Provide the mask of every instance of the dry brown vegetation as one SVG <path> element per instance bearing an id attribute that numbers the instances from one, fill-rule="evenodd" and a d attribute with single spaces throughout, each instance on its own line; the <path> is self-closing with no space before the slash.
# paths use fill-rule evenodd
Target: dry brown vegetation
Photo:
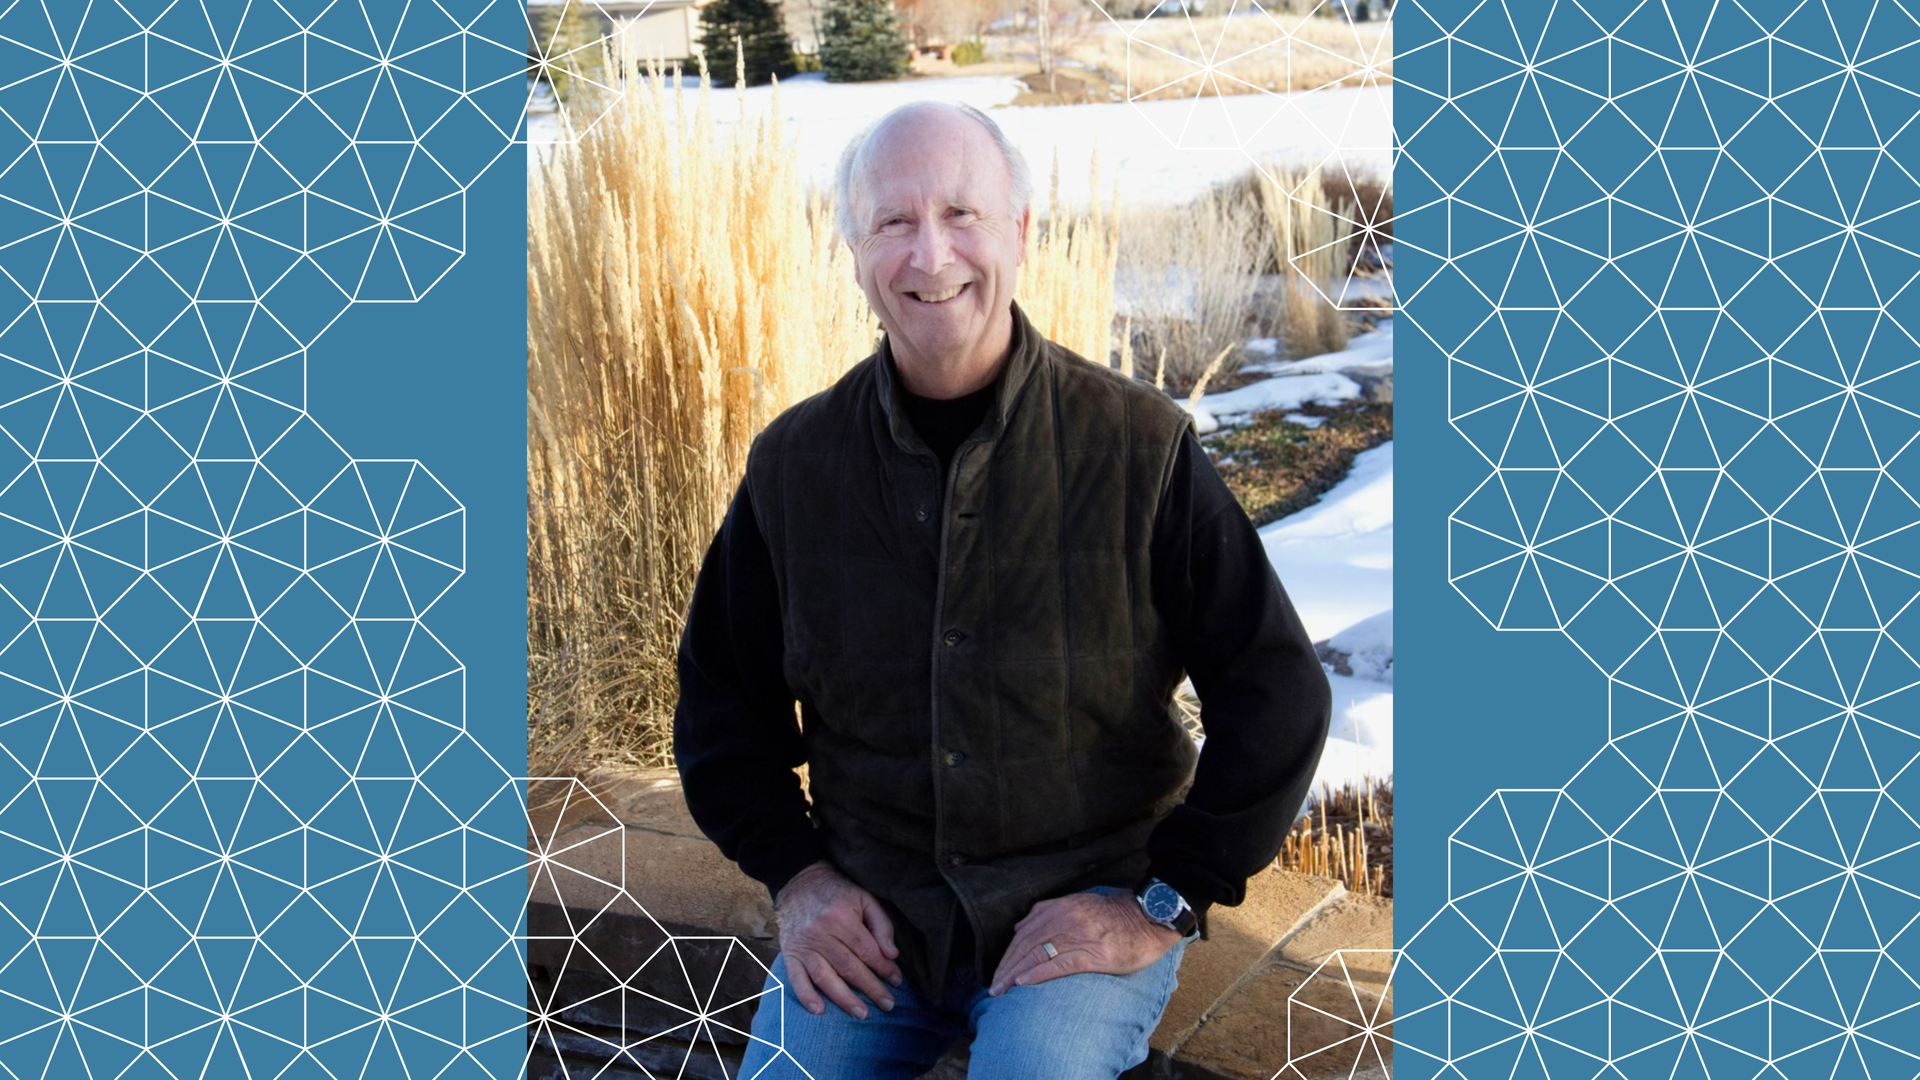
<path id="1" fill-rule="evenodd" d="M 1338 878 L 1351 892 L 1390 898 L 1393 894 L 1392 860 L 1393 826 L 1392 786 L 1390 777 L 1316 792 L 1304 813 L 1284 841 L 1278 866 L 1285 870 Z"/>
<path id="2" fill-rule="evenodd" d="M 1348 401 L 1335 406 L 1307 405 L 1291 410 L 1255 412 L 1246 424 L 1223 428 L 1202 438 L 1220 475 L 1257 527 L 1305 509 L 1348 474 L 1356 455 L 1392 439 L 1393 405 Z M 1313 428 L 1284 418 L 1290 414 L 1321 417 L 1323 421 Z"/>
<path id="3" fill-rule="evenodd" d="M 1391 239 L 1392 189 L 1380 178 L 1329 170 L 1299 175 L 1272 168 L 1249 170 L 1243 177 L 1180 205 L 1130 208 L 1119 212 L 1119 286 L 1130 321 L 1121 326 L 1122 352 L 1144 371 L 1157 372 L 1164 361 L 1165 385 L 1183 397 L 1215 357 L 1221 358 L 1212 387 L 1238 386 L 1237 371 L 1244 358 L 1240 346 L 1248 336 L 1277 336 L 1294 359 L 1343 349 L 1352 317 L 1341 310 L 1348 273 L 1363 256 L 1378 260 L 1378 244 Z"/>
<path id="4" fill-rule="evenodd" d="M 751 437 L 779 410 L 822 387 L 872 348 L 877 333 L 843 246 L 836 243 L 818 207 L 811 215 L 775 116 L 744 117 L 725 137 L 716 133 L 711 92 L 690 96 L 649 76 L 576 148 L 559 153 L 531 179 L 528 240 L 528 625 L 530 753 L 542 767 L 591 755 L 661 762 L 676 684 L 673 664 L 682 621 L 699 562 L 737 482 Z"/>
<path id="5" fill-rule="evenodd" d="M 1264 11 L 1248 16 L 1169 16 L 1133 23 L 1129 33 L 1086 34 L 1062 44 L 1061 55 L 1095 69 L 1129 89 L 1130 100 L 1298 91 L 1334 86 L 1387 85 L 1393 80 L 1391 22 L 1349 23 L 1330 18 Z"/>

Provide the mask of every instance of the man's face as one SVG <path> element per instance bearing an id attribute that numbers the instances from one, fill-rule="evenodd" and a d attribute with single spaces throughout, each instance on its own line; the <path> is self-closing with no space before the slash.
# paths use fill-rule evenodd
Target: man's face
<path id="1" fill-rule="evenodd" d="M 1006 347 L 1018 266 L 1024 255 L 1028 213 L 1015 220 L 1009 211 L 1009 179 L 1003 157 L 987 132 L 977 122 L 956 110 L 928 108 L 908 111 L 884 124 L 863 150 L 851 186 L 856 276 L 889 337 L 898 361 L 923 368 L 963 369 L 996 361 Z"/>

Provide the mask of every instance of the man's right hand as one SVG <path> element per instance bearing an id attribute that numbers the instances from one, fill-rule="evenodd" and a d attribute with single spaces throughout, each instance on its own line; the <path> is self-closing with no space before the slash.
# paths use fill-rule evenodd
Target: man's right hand
<path id="1" fill-rule="evenodd" d="M 900 986 L 902 980 L 891 922 L 876 898 L 839 873 L 829 862 L 823 860 L 806 867 L 783 887 L 774 901 L 779 919 L 779 938 L 789 983 L 799 1001 L 815 1015 L 824 1011 L 821 993 L 851 1015 L 864 1020 L 869 1012 L 853 991 L 864 993 L 885 1012 L 894 1006 L 886 985 Z"/>

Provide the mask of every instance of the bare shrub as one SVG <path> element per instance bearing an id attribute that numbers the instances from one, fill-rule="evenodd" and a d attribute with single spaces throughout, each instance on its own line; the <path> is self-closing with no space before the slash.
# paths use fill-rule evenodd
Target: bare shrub
<path id="1" fill-rule="evenodd" d="M 1116 288 L 1131 323 L 1131 349 L 1140 363 L 1155 369 L 1164 362 L 1164 382 L 1169 386 L 1188 388 L 1224 349 L 1218 370 L 1231 375 L 1244 359 L 1240 346 L 1248 334 L 1259 270 L 1267 257 L 1266 225 L 1259 206 L 1226 190 L 1215 190 L 1183 205 L 1142 207 L 1125 211 L 1120 222 L 1120 254 Z"/>

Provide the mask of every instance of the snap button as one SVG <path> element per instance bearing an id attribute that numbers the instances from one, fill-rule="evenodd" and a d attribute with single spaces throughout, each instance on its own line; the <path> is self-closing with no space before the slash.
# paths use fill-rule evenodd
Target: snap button
<path id="1" fill-rule="evenodd" d="M 944 756 L 945 764 L 950 767 L 960 766 L 966 760 L 966 756 L 963 752 L 955 750 L 949 750 Z"/>
<path id="2" fill-rule="evenodd" d="M 965 633 L 956 629 L 950 629 L 943 636 L 942 641 L 949 647 L 958 645 L 966 637 Z"/>
<path id="3" fill-rule="evenodd" d="M 967 856 L 963 853 L 956 852 L 949 855 L 949 861 L 951 865 L 964 865 L 968 860 Z"/>
<path id="4" fill-rule="evenodd" d="M 930 516 L 930 511 L 925 505 L 921 505 L 914 508 L 913 515 L 917 521 L 924 522 L 928 520 Z"/>

